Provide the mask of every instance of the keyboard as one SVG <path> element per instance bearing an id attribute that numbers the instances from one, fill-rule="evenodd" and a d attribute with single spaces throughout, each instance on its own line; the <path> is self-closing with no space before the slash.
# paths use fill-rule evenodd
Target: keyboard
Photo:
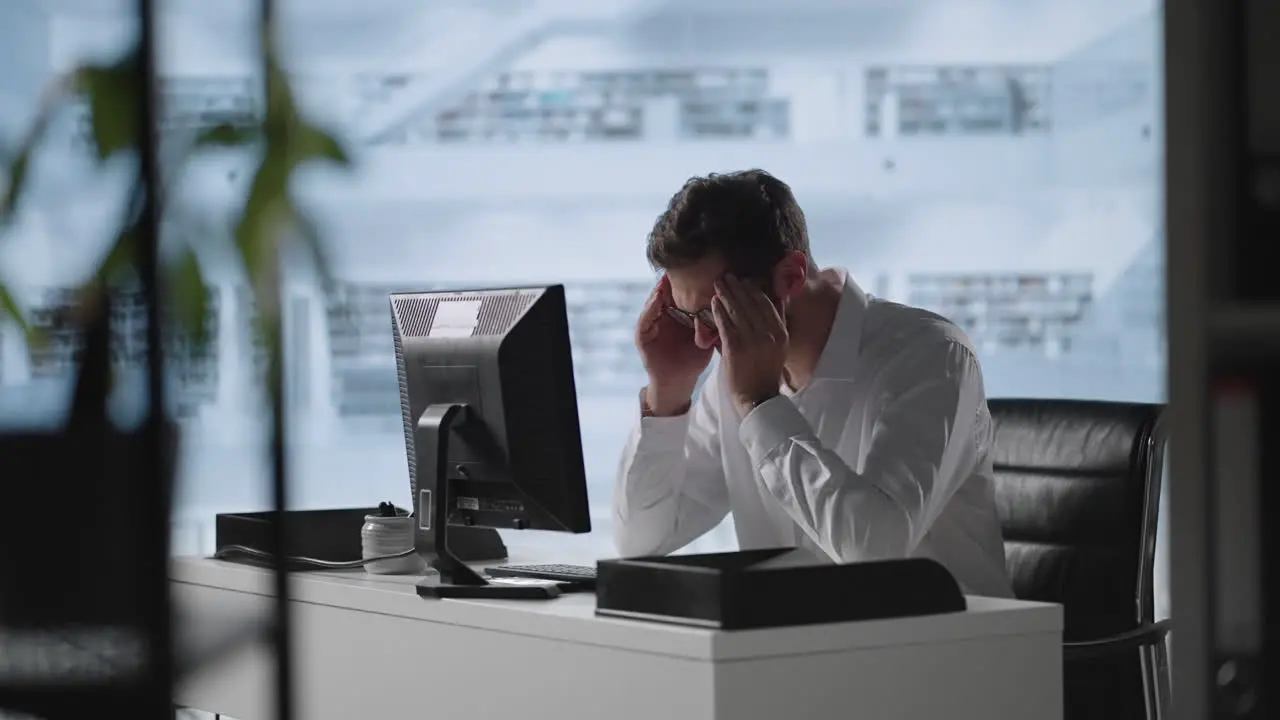
<path id="1" fill-rule="evenodd" d="M 535 564 L 533 565 L 510 565 L 491 567 L 486 570 L 487 574 L 494 577 L 503 577 L 526 578 L 572 583 L 585 588 L 594 588 L 596 579 L 596 567 L 556 564 Z"/>

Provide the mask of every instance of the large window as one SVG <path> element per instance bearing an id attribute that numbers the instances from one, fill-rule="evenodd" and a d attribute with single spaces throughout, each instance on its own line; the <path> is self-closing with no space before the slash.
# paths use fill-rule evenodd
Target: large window
<path id="1" fill-rule="evenodd" d="M 1161 400 L 1164 372 L 1158 9 L 1145 0 L 989 2 L 622 2 L 610 17 L 592 4 L 522 0 L 376 0 L 290 0 L 280 3 L 288 64 L 304 106 L 346 137 L 358 161 L 350 174 L 307 173 L 295 189 L 330 245 L 338 287 L 327 295 L 302 267 L 291 273 L 285 308 L 293 483 L 297 502 L 312 508 L 409 501 L 387 297 L 388 291 L 558 281 L 567 286 L 595 532 L 585 539 L 523 532 L 509 542 L 554 544 L 575 555 L 610 553 L 610 502 L 619 452 L 634 421 L 643 374 L 631 345 L 633 321 L 655 277 L 644 262 L 643 240 L 668 197 L 692 174 L 762 166 L 791 183 L 806 212 L 818 261 L 848 267 L 866 291 L 939 311 L 961 325 L 980 347 L 989 394 Z M 211 252 L 205 269 L 218 288 L 208 322 L 215 345 L 203 355 L 174 340 L 171 369 L 175 409 L 185 428 L 180 494 L 180 551 L 208 543 L 212 514 L 266 505 L 261 402 L 255 379 L 262 367 L 249 288 Z M 0 247 L 0 268 L 41 322 L 57 330 L 67 292 L 104 244 L 125 180 L 85 162 L 80 115 L 70 110 L 42 158 L 32 202 Z M 253 63 L 249 4 L 172 0 L 164 4 L 166 131 L 172 138 L 224 119 L 245 120 L 260 111 L 261 75 Z M 132 5 L 108 2 L 15 0 L 0 7 L 0 139 L 13 139 L 36 106 L 42 84 L 81 58 L 102 57 L 132 34 Z M 5 422 L 23 422 L 63 401 L 75 339 L 57 331 L 51 346 L 30 350 L 8 326 L 0 329 L 0 412 Z M 217 157 L 189 167 L 173 197 L 213 226 L 242 184 L 245 157 Z M 128 366 L 135 323 L 121 307 L 121 363 Z M 697 547 L 732 546 L 728 524 Z"/>
<path id="2" fill-rule="evenodd" d="M 661 136 L 698 140 L 711 138 L 742 139 L 787 137 L 788 101 L 770 94 L 769 73 L 764 68 L 729 68 L 647 69 L 501 72 L 428 120 L 434 125 L 434 139 L 442 142 L 475 143 L 479 142 L 638 141 Z"/>
<path id="3" fill-rule="evenodd" d="M 891 135 L 976 136 L 1048 131 L 1050 122 L 1047 112 L 1051 72 L 1048 66 L 1006 66 L 944 65 L 936 66 L 869 68 L 866 75 L 866 130 L 869 136 Z"/>

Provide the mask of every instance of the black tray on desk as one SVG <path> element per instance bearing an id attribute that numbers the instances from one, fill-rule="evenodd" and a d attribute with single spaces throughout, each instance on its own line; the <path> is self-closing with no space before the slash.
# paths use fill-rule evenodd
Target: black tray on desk
<path id="1" fill-rule="evenodd" d="M 941 564 L 924 558 L 844 564 L 764 567 L 760 564 L 794 552 L 791 548 L 600 561 L 597 567 L 597 615 L 672 623 L 727 630 L 804 625 L 963 612 L 967 606 L 957 582 Z"/>
<path id="2" fill-rule="evenodd" d="M 290 535 L 288 551 L 290 556 L 311 558 L 328 562 L 347 562 L 359 560 L 362 556 L 361 530 L 368 515 L 377 515 L 378 507 L 287 511 L 287 522 Z M 234 544 L 262 552 L 273 553 L 273 527 L 276 515 L 273 511 L 220 514 L 215 517 L 215 544 L 220 549 Z M 448 530 L 450 549 L 465 562 L 501 561 L 507 559 L 507 549 L 497 531 L 489 528 L 450 526 Z M 246 555 L 228 554 L 226 560 L 261 566 L 270 566 L 270 561 Z M 295 564 L 297 570 L 316 570 L 311 565 Z"/>

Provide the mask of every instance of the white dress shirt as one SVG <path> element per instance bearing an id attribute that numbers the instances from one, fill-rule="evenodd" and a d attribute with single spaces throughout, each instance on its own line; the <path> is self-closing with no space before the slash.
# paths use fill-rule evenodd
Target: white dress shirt
<path id="1" fill-rule="evenodd" d="M 946 566 L 967 594 L 1012 597 L 994 496 L 991 445 L 993 433 L 979 364 L 968 338 L 955 325 L 930 312 L 869 297 L 842 271 L 844 288 L 831 333 L 810 382 L 796 393 L 788 389 L 740 418 L 717 367 L 713 369 L 689 412 L 679 417 L 642 417 L 623 452 L 614 500 L 615 544 L 624 557 L 673 553 L 715 527 L 732 511 L 740 548 L 798 547 L 832 562 L 927 556 Z"/>

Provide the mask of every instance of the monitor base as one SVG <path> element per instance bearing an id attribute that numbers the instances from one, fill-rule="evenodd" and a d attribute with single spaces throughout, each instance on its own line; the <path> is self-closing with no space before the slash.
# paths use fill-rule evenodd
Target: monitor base
<path id="1" fill-rule="evenodd" d="M 548 600 L 561 596 L 561 589 L 555 584 L 510 584 L 488 583 L 480 585 L 456 584 L 444 582 L 437 576 L 429 576 L 417 583 L 416 592 L 420 597 L 429 598 L 524 600 Z"/>
<path id="2" fill-rule="evenodd" d="M 470 414 L 469 406 L 461 402 L 429 405 L 418 420 L 415 450 L 418 454 L 416 466 L 422 489 L 418 490 L 415 538 L 415 546 L 419 554 L 439 573 L 423 578 L 417 585 L 416 594 L 425 598 L 548 600 L 559 596 L 562 592 L 556 584 L 540 583 L 492 582 L 468 566 L 450 550 L 447 529 L 450 522 L 449 510 L 454 501 L 454 494 L 450 486 L 448 461 L 450 432 L 455 426 L 466 422 Z M 428 468 L 433 470 L 434 477 L 427 475 Z"/>

